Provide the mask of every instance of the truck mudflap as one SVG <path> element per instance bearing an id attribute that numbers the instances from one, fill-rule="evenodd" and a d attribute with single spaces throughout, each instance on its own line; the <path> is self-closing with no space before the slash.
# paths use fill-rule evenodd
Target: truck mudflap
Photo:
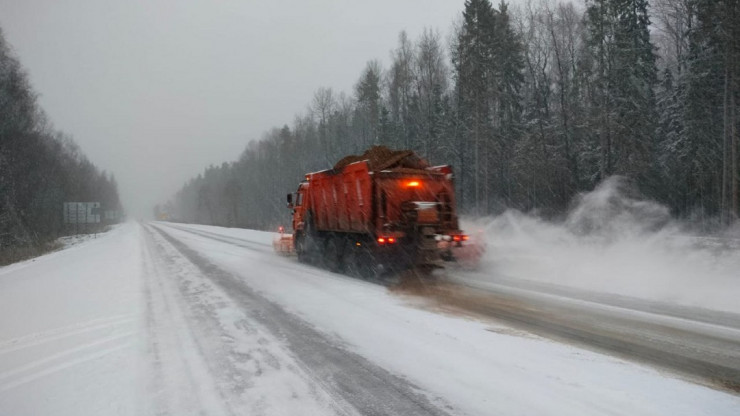
<path id="1" fill-rule="evenodd" d="M 444 268 L 444 263 L 438 243 L 436 239 L 437 235 L 433 227 L 425 226 L 421 226 L 418 233 L 417 249 L 414 267 L 440 268 Z"/>

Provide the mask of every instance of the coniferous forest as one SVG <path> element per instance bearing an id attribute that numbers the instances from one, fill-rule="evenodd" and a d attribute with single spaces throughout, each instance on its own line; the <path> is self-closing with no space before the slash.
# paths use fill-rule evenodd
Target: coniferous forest
<path id="1" fill-rule="evenodd" d="M 590 0 L 580 3 L 535 0 L 516 8 L 483 0 L 468 0 L 447 37 L 436 28 L 428 28 L 413 39 L 401 31 L 386 68 L 377 60 L 370 60 L 350 92 L 337 92 L 329 86 L 318 88 L 309 100 L 307 111 L 289 124 L 271 129 L 259 140 L 250 142 L 237 161 L 207 168 L 204 173 L 190 180 L 172 199 L 154 210 L 178 221 L 268 229 L 288 219 L 283 195 L 294 190 L 304 173 L 329 168 L 344 155 L 358 154 L 373 144 L 414 150 L 434 164 L 452 164 L 456 172 L 459 211 L 472 215 L 490 215 L 511 207 L 551 217 L 563 213 L 576 194 L 590 190 L 612 174 L 627 177 L 645 197 L 668 205 L 676 217 L 723 225 L 738 219 L 740 181 L 738 146 L 740 83 L 740 0 Z"/>
<path id="2" fill-rule="evenodd" d="M 71 231 L 63 222 L 63 207 L 65 202 L 99 202 L 105 210 L 121 210 L 116 181 L 114 177 L 99 169 L 88 160 L 69 136 L 53 128 L 36 102 L 36 95 L 29 83 L 24 70 L 0 31 L 0 264 L 10 263 L 49 250 L 55 239 Z"/>

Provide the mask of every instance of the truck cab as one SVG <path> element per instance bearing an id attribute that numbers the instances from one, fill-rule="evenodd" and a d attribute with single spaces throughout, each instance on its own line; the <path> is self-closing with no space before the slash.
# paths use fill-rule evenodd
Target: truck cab
<path id="1" fill-rule="evenodd" d="M 294 231 L 303 230 L 305 210 L 304 209 L 304 199 L 305 201 L 308 186 L 308 182 L 301 182 L 296 192 L 287 195 L 288 208 L 292 209 L 292 227 Z"/>

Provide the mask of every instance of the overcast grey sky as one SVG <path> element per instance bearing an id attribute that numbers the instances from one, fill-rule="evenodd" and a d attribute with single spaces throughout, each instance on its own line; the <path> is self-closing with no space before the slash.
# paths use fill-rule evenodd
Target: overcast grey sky
<path id="1" fill-rule="evenodd" d="M 56 128 L 72 135 L 94 164 L 116 175 L 124 204 L 132 215 L 149 215 L 152 206 L 169 198 L 186 181 L 209 165 L 236 160 L 250 139 L 258 139 L 267 129 L 291 123 L 295 115 L 304 112 L 316 89 L 323 86 L 350 93 L 367 61 L 377 58 L 387 67 L 390 50 L 396 47 L 399 31 L 406 30 L 413 41 L 426 26 L 438 29 L 446 39 L 453 22 L 462 12 L 464 0 L 316 0 L 312 1 L 120 0 L 0 0 L 0 26 L 26 70 L 43 108 Z"/>

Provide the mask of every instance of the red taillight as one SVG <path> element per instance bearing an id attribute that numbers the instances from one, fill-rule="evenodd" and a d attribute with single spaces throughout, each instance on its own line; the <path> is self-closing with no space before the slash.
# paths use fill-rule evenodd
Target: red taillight
<path id="1" fill-rule="evenodd" d="M 405 183 L 405 186 L 408 187 L 419 187 L 421 184 L 421 182 L 417 180 L 413 180 Z"/>
<path id="2" fill-rule="evenodd" d="M 378 243 L 381 244 L 381 245 L 386 243 L 386 239 L 383 237 L 378 237 L 377 240 Z"/>
<path id="3" fill-rule="evenodd" d="M 452 235 L 451 237 L 452 241 L 458 243 L 469 240 L 469 236 L 467 235 Z"/>
<path id="4" fill-rule="evenodd" d="M 379 237 L 377 239 L 378 244 L 383 245 L 387 243 L 388 244 L 393 244 L 396 242 L 396 238 L 391 236 L 387 237 L 383 236 Z"/>
<path id="5" fill-rule="evenodd" d="M 388 239 L 387 240 L 389 244 L 392 244 L 396 242 L 394 241 L 396 241 L 394 237 L 388 237 Z"/>

